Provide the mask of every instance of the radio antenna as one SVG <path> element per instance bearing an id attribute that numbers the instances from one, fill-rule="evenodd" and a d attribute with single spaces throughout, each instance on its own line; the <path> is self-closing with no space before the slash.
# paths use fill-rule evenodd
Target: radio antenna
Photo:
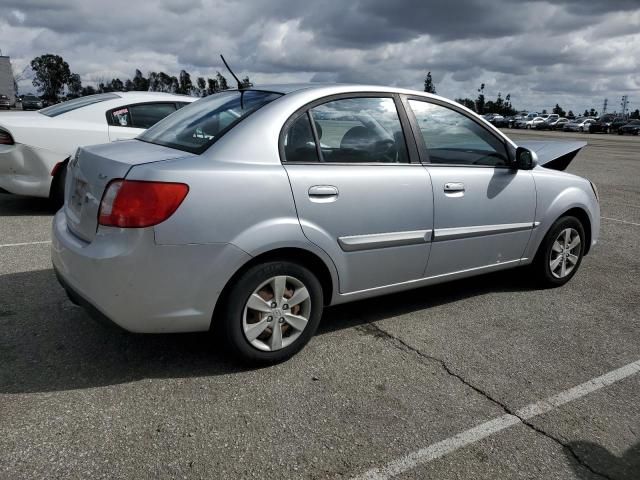
<path id="1" fill-rule="evenodd" d="M 229 66 L 223 55 L 221 54 L 220 56 L 226 68 L 236 81 L 238 90 L 242 90 L 247 87 L 238 79 L 238 78 Z"/>

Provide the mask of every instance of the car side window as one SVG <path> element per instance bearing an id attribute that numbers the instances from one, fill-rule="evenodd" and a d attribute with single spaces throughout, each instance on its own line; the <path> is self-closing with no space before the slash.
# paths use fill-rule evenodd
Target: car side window
<path id="1" fill-rule="evenodd" d="M 315 126 L 322 155 L 322 161 L 341 163 L 408 163 L 408 153 L 398 113 L 393 98 L 387 97 L 358 97 L 335 100 L 319 105 L 309 111 Z"/>
<path id="2" fill-rule="evenodd" d="M 176 111 L 175 103 L 160 103 L 146 104 L 130 105 L 129 108 L 131 119 L 131 127 L 138 128 L 146 129 L 152 126 L 167 116 Z"/>
<path id="3" fill-rule="evenodd" d="M 285 160 L 288 162 L 318 162 L 319 160 L 316 145 L 311 127 L 310 118 L 307 111 L 297 117 L 290 126 L 285 133 L 284 140 L 284 146 Z M 318 134 L 320 137 L 320 130 Z"/>
<path id="4" fill-rule="evenodd" d="M 508 166 L 508 157 L 506 145 L 476 122 L 459 112 L 443 106 L 423 101 L 409 100 L 409 105 L 415 116 L 426 146 L 429 157 L 430 163 L 464 165 Z"/>

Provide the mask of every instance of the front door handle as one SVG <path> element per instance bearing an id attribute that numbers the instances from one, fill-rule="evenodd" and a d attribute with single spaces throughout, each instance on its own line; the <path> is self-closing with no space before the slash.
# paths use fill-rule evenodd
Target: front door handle
<path id="1" fill-rule="evenodd" d="M 450 183 L 445 183 L 444 187 L 444 191 L 447 192 L 464 192 L 465 190 L 464 184 L 461 182 L 448 182 Z"/>
<path id="2" fill-rule="evenodd" d="M 311 186 L 308 191 L 308 195 L 311 201 L 319 203 L 326 203 L 333 202 L 337 199 L 339 192 L 337 187 L 329 185 L 318 185 L 314 186 Z"/>

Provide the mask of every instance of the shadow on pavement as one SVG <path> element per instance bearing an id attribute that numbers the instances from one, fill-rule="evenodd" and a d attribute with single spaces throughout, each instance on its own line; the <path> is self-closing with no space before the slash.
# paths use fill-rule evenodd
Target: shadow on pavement
<path id="1" fill-rule="evenodd" d="M 0 215 L 5 216 L 51 216 L 55 213 L 48 199 L 44 198 L 28 197 L 9 194 L 4 193 L 0 193 Z"/>
<path id="2" fill-rule="evenodd" d="M 620 457 L 616 456 L 603 447 L 595 443 L 585 441 L 569 442 L 569 447 L 587 464 L 595 471 L 602 474 L 613 480 L 638 480 L 640 477 L 640 443 L 637 443 L 630 448 Z M 593 478 L 592 474 L 586 469 L 578 466 L 571 454 L 567 452 L 578 478 L 585 479 L 589 479 Z"/>
<path id="3" fill-rule="evenodd" d="M 0 275 L 0 393 L 24 393 L 79 389 L 123 383 L 149 378 L 175 378 L 232 374 L 247 370 L 229 357 L 214 336 L 205 333 L 154 335 L 133 334 L 95 322 L 80 308 L 72 305 L 57 282 L 53 270 L 49 270 Z M 522 271 L 515 270 L 483 276 L 483 280 L 469 279 L 330 308 L 326 309 L 317 336 L 328 333 L 470 297 L 497 291 L 519 291 L 532 289 L 531 283 L 524 277 Z"/>

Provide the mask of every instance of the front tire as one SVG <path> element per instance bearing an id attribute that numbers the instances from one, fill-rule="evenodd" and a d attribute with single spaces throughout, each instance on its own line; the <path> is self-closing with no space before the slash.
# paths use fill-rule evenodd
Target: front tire
<path id="1" fill-rule="evenodd" d="M 314 274 L 305 267 L 296 263 L 285 261 L 273 261 L 251 267 L 236 280 L 226 299 L 222 317 L 218 320 L 226 344 L 232 353 L 241 360 L 253 364 L 272 364 L 286 360 L 302 349 L 309 341 L 314 334 L 319 324 L 323 308 L 323 299 L 322 286 Z"/>
<path id="2" fill-rule="evenodd" d="M 581 263 L 585 248 L 585 235 L 583 226 L 579 220 L 572 216 L 566 216 L 558 219 L 549 230 L 539 248 L 533 266 L 534 270 L 541 284 L 548 287 L 556 287 L 564 285 L 575 275 Z"/>

